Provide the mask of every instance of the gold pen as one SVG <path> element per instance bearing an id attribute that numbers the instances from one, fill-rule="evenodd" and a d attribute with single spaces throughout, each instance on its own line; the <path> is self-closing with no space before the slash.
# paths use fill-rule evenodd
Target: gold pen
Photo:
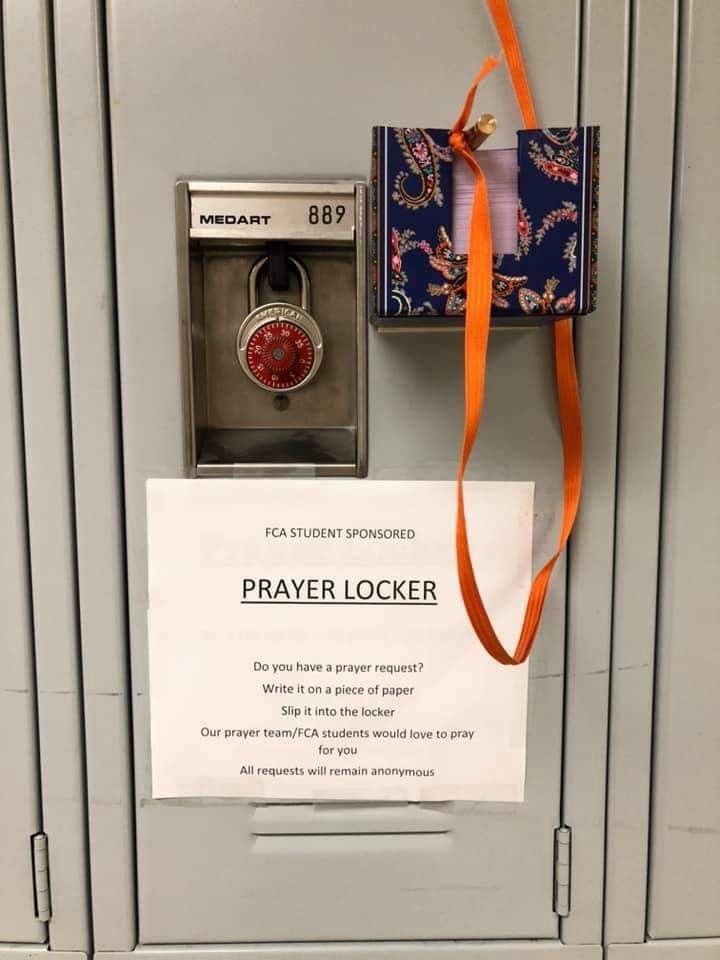
<path id="1" fill-rule="evenodd" d="M 475 150 L 482 145 L 487 138 L 496 130 L 497 124 L 495 116 L 491 114 L 483 114 L 466 132 L 467 143 L 471 150 Z"/>

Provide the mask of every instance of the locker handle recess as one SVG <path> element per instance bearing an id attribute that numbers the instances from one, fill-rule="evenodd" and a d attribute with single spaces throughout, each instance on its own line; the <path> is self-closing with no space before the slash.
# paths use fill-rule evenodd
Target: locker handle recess
<path id="1" fill-rule="evenodd" d="M 266 836 L 351 835 L 362 834 L 386 835 L 419 834 L 445 834 L 451 832 L 450 820 L 443 809 L 435 809 L 415 804 L 401 804 L 296 803 L 292 804 L 256 804 L 252 819 L 252 834 L 259 837 Z"/>

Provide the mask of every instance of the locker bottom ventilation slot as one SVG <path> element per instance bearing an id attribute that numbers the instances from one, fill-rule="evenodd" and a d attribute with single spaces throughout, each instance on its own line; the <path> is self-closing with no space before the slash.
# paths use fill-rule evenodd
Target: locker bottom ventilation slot
<path id="1" fill-rule="evenodd" d="M 417 804 L 389 803 L 369 803 L 357 804 L 328 802 L 324 803 L 302 803 L 257 805 L 254 809 L 251 826 L 251 833 L 257 837 L 320 837 L 370 835 L 379 836 L 404 836 L 443 835 L 451 832 L 451 821 L 444 809 L 436 809 Z"/>

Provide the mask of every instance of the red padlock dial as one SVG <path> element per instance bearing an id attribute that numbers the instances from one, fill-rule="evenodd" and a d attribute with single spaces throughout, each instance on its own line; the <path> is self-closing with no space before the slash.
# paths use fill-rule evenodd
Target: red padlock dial
<path id="1" fill-rule="evenodd" d="M 247 365 L 253 377 L 265 387 L 279 392 L 298 387 L 308 376 L 313 366 L 315 355 L 315 349 L 310 337 L 299 325 L 285 320 L 275 319 L 263 324 L 254 331 L 248 340 L 246 349 Z"/>

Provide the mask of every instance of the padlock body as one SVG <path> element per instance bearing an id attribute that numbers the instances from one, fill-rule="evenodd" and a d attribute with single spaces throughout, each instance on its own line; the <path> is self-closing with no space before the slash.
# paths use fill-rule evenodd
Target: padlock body
<path id="1" fill-rule="evenodd" d="M 239 363 L 246 375 L 261 388 L 276 393 L 288 393 L 304 387 L 314 378 L 321 364 L 323 352 L 323 338 L 317 323 L 308 311 L 299 306 L 283 302 L 275 302 L 258 306 L 248 314 L 238 330 L 236 349 Z"/>

